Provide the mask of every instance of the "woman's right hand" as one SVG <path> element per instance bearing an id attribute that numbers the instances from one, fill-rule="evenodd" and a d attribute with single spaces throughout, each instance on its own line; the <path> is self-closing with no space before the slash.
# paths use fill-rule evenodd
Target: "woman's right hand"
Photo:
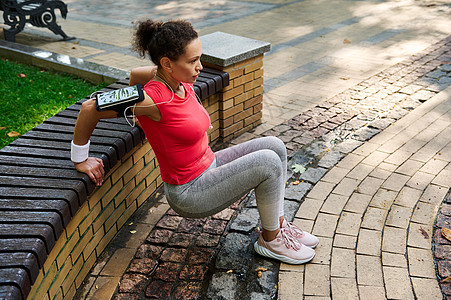
<path id="1" fill-rule="evenodd" d="M 105 173 L 104 172 L 104 167 L 103 162 L 101 159 L 93 157 L 88 157 L 86 160 L 80 163 L 74 163 L 74 165 L 77 171 L 87 174 L 92 181 L 97 185 L 95 186 L 100 186 L 102 185 Z"/>

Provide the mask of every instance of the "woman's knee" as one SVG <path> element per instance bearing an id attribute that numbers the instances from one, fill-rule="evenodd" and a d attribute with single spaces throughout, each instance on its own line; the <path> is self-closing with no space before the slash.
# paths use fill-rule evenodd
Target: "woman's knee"
<path id="1" fill-rule="evenodd" d="M 267 144 L 267 149 L 269 149 L 277 153 L 280 158 L 282 159 L 286 159 L 287 154 L 286 147 L 283 141 L 277 137 L 273 136 L 266 136 L 268 137 L 263 137 L 265 144 Z"/>
<path id="2" fill-rule="evenodd" d="M 279 156 L 273 149 L 266 149 L 256 152 L 256 155 L 258 155 L 258 162 L 259 166 L 263 166 L 269 169 L 270 172 L 274 175 L 278 176 L 282 175 L 283 169 L 283 165 Z"/>

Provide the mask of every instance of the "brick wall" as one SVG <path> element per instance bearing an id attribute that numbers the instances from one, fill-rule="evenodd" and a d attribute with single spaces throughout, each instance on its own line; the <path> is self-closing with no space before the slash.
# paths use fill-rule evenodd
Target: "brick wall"
<path id="1" fill-rule="evenodd" d="M 147 141 L 143 140 L 140 144 L 124 156 L 106 176 L 104 183 L 91 194 L 72 219 L 49 255 L 27 299 L 71 299 L 104 250 L 128 219 L 141 205 L 144 201 L 153 195 L 162 184 L 159 168 L 154 153 Z M 210 144 L 221 140 L 227 141 L 251 129 L 261 123 L 262 110 L 263 76 L 263 55 L 220 69 L 230 74 L 230 85 L 220 92 L 201 101 L 210 115 L 213 128 L 208 131 Z"/>
<path id="2" fill-rule="evenodd" d="M 218 69 L 229 73 L 230 84 L 218 94 L 219 98 L 219 132 L 220 138 L 224 141 L 228 141 L 253 128 L 261 124 L 262 112 L 263 88 L 263 54 L 223 68 L 208 63 L 204 63 L 205 66 Z"/>
<path id="3" fill-rule="evenodd" d="M 60 299 L 64 298 L 71 299 L 101 254 L 117 233 L 135 211 L 163 185 L 157 161 L 154 153 L 147 140 L 143 140 L 140 144 L 125 155 L 106 176 L 103 185 L 95 190 L 74 216 L 55 245 L 41 269 L 38 277 L 29 294 L 28 299 Z M 213 129 L 209 129 L 209 139 L 212 144 L 220 138 L 219 122 L 219 95 L 215 94 L 203 100 L 204 107 L 209 112 Z"/>

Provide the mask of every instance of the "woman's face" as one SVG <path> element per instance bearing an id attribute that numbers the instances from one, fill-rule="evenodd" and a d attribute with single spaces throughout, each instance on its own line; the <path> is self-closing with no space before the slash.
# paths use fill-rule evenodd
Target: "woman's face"
<path id="1" fill-rule="evenodd" d="M 203 68 L 201 63 L 200 58 L 202 54 L 202 47 L 200 39 L 196 38 L 189 43 L 185 48 L 185 53 L 179 57 L 176 61 L 172 61 L 172 66 L 173 66 L 171 75 L 178 81 L 182 82 L 193 83 L 197 80 L 198 75 Z"/>

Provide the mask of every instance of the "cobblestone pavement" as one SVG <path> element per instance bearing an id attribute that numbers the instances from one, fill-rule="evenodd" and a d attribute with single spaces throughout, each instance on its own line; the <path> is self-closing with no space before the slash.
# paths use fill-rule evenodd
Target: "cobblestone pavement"
<path id="1" fill-rule="evenodd" d="M 130 22 L 147 10 L 156 18 L 188 17 L 202 35 L 222 31 L 270 42 L 273 48 L 265 57 L 264 110 L 263 125 L 231 142 L 236 143 L 262 135 L 277 135 L 286 143 L 290 156 L 290 167 L 300 165 L 307 169 L 302 174 L 291 172 L 286 191 L 286 214 L 304 229 L 313 231 L 321 240 L 315 259 L 305 266 L 294 267 L 264 259 L 254 254 L 251 243 L 257 238 L 258 218 L 253 192 L 223 212 L 210 218 L 195 220 L 181 218 L 171 210 L 161 193 L 156 196 L 157 205 L 146 204 L 133 216 L 106 250 L 77 294 L 77 299 L 201 299 L 356 299 L 431 299 L 451 296 L 450 267 L 450 243 L 442 237 L 441 228 L 451 226 L 449 191 L 450 184 L 450 93 L 451 75 L 449 2 L 445 1 L 331 1 L 269 0 L 240 2 L 236 1 L 100 1 L 68 0 L 69 16 L 60 22 L 67 34 L 77 36 L 79 43 L 64 42 L 56 43 L 46 31 L 29 28 L 17 37 L 17 42 L 126 70 L 144 63 L 130 52 Z"/>
<path id="2" fill-rule="evenodd" d="M 277 136 L 285 141 L 290 151 L 290 165 L 300 164 L 307 169 L 301 174 L 292 173 L 286 190 L 285 203 L 287 216 L 306 230 L 312 230 L 321 240 L 315 260 L 305 266 L 291 266 L 277 263 L 255 256 L 251 247 L 257 237 L 258 213 L 252 193 L 231 208 L 211 218 L 200 220 L 190 220 L 179 217 L 171 210 L 162 218 L 139 249 L 121 282 L 115 299 L 141 299 L 145 297 L 164 299 L 197 299 L 202 296 L 208 299 L 274 299 L 278 293 L 280 299 L 301 299 L 308 296 L 330 297 L 336 299 L 393 299 L 440 299 L 442 295 L 438 286 L 431 248 L 435 244 L 439 279 L 449 277 L 449 243 L 437 234 L 449 218 L 449 206 L 443 206 L 434 231 L 433 226 L 437 210 L 449 189 L 451 174 L 450 156 L 451 104 L 450 100 L 451 69 L 447 63 L 451 61 L 451 37 L 337 95 L 262 134 Z M 449 282 L 443 284 L 443 294 L 449 295 Z M 438 105 L 437 113 L 427 106 L 428 101 L 436 101 L 429 106 Z M 259 267 L 264 269 L 263 276 L 257 277 Z M 250 133 L 241 140 L 255 136 Z"/>

